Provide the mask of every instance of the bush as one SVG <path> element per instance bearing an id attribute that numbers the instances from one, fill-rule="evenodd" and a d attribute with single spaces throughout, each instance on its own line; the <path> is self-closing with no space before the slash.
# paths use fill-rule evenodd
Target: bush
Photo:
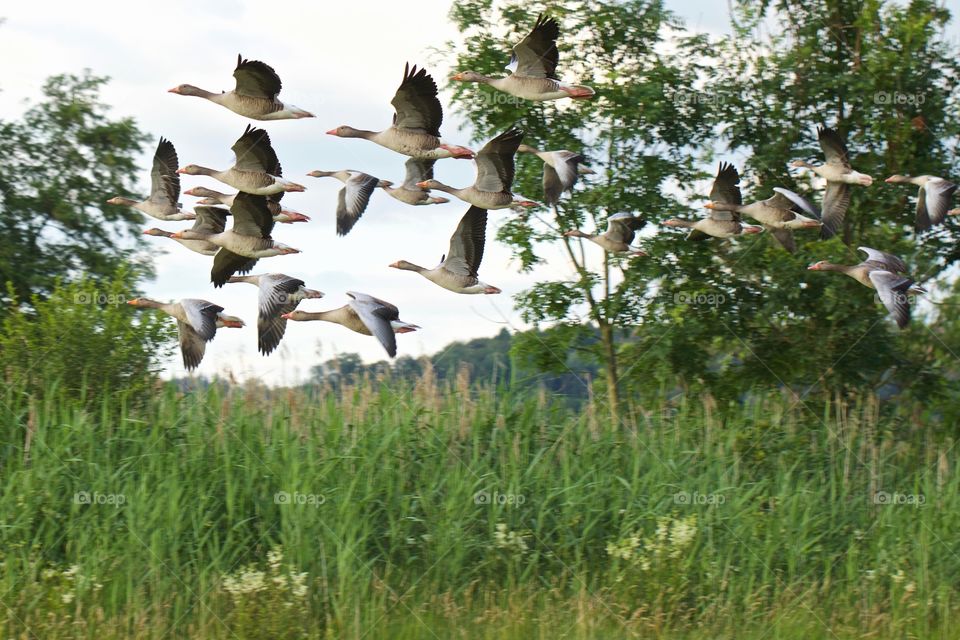
<path id="1" fill-rule="evenodd" d="M 169 351 L 175 338 L 175 325 L 159 314 L 134 314 L 124 303 L 135 296 L 135 277 L 129 272 L 120 272 L 110 280 L 95 281 L 85 277 L 68 284 L 58 283 L 48 298 L 33 297 L 28 306 L 12 297 L 12 286 L 7 286 L 14 303 L 0 322 L 0 375 L 8 387 L 21 388 L 27 393 L 38 394 L 47 389 L 99 403 L 106 392 L 119 390 L 135 392 L 144 388 L 155 378 L 161 360 Z"/>

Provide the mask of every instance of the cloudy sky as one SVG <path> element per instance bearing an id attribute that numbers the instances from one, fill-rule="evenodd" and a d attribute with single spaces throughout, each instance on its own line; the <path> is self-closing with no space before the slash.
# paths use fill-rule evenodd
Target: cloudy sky
<path id="1" fill-rule="evenodd" d="M 402 258 L 432 268 L 447 249 L 449 237 L 467 206 L 458 202 L 428 207 L 409 207 L 378 191 L 362 219 L 345 239 L 334 234 L 334 214 L 339 181 L 304 177 L 311 170 L 359 169 L 394 182 L 402 181 L 404 157 L 365 141 L 338 139 L 323 132 L 342 123 L 377 131 L 389 124 L 392 111 L 389 103 L 407 61 L 427 65 L 441 86 L 452 71 L 436 63 L 436 50 L 458 35 L 447 17 L 450 0 L 421 0 L 413 12 L 385 0 L 332 4 L 291 0 L 282 4 L 224 0 L 203 3 L 169 0 L 161 5 L 111 1 L 95 3 L 37 1 L 8 4 L 0 13 L 0 59 L 8 60 L 0 84 L 0 118 L 16 117 L 29 100 L 37 98 L 46 76 L 86 69 L 112 78 L 102 97 L 117 117 L 133 115 L 144 131 L 173 140 L 182 165 L 190 163 L 225 169 L 233 159 L 229 149 L 249 121 L 207 101 L 167 93 L 167 89 L 184 82 L 215 91 L 231 89 L 236 53 L 272 64 L 285 83 L 281 99 L 315 113 L 316 119 L 265 123 L 282 162 L 285 176 L 307 185 L 307 192 L 287 195 L 283 204 L 314 218 L 308 224 L 278 225 L 273 234 L 279 241 L 302 249 L 303 253 L 260 261 L 256 271 L 282 272 L 305 280 L 308 286 L 326 292 L 325 299 L 301 302 L 300 309 L 321 310 L 345 304 L 345 290 L 365 291 L 399 305 L 402 319 L 421 325 L 423 330 L 398 337 L 400 354 L 431 354 L 454 340 L 493 335 L 503 328 L 523 328 L 511 297 L 545 275 L 569 272 L 565 257 L 557 250 L 546 268 L 519 275 L 507 249 L 492 240 L 497 225 L 510 213 L 492 212 L 481 279 L 504 290 L 500 296 L 462 296 L 438 288 L 417 275 L 387 268 L 388 264 Z M 154 299 L 205 298 L 248 321 L 245 329 L 219 331 L 197 373 L 207 375 L 230 372 L 239 379 L 256 377 L 272 383 L 295 383 L 308 374 L 311 365 L 343 352 L 356 352 L 369 362 L 386 356 L 376 341 L 329 323 L 290 323 L 279 350 L 266 359 L 256 352 L 256 289 L 242 283 L 214 290 L 208 281 L 210 260 L 162 238 L 149 238 L 157 252 L 157 279 L 144 287 Z M 727 33 L 726 3 L 715 0 L 669 0 L 667 4 L 696 30 Z M 453 185 L 470 184 L 474 176 L 472 162 L 448 160 L 437 163 L 437 178 Z M 446 141 L 469 145 L 469 131 L 449 113 L 442 129 Z M 205 186 L 229 192 L 210 178 L 183 176 L 182 187 Z M 167 375 L 184 375 L 178 354 L 168 362 Z M 173 231 L 186 223 L 158 223 Z M 145 170 L 141 186 L 146 194 L 150 180 Z M 185 195 L 188 210 L 195 200 Z"/>

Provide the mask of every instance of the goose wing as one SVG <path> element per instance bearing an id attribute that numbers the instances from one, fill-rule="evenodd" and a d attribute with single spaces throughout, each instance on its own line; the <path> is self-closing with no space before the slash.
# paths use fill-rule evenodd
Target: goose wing
<path id="1" fill-rule="evenodd" d="M 232 232 L 242 235 L 264 238 L 270 238 L 274 226 L 274 222 L 268 206 L 267 197 L 239 192 L 235 198 L 234 203 L 230 210 L 233 217 Z"/>
<path id="2" fill-rule="evenodd" d="M 958 188 L 956 184 L 940 178 L 932 178 L 920 187 L 918 195 L 917 214 L 915 227 L 917 231 L 927 230 L 932 226 L 942 224 L 950 207 L 952 197 Z"/>
<path id="3" fill-rule="evenodd" d="M 411 157 L 405 163 L 405 178 L 403 184 L 404 189 L 419 191 L 424 190 L 420 187 L 416 184 L 423 181 L 434 179 L 434 168 L 435 160 L 426 160 Z"/>
<path id="4" fill-rule="evenodd" d="M 827 164 L 835 165 L 850 169 L 849 154 L 844 140 L 835 130 L 825 127 L 818 127 L 818 140 L 825 157 Z"/>
<path id="5" fill-rule="evenodd" d="M 892 254 L 861 245 L 858 250 L 864 252 L 867 256 L 865 263 L 878 269 L 890 271 L 894 273 L 908 273 L 908 268 L 905 262 L 900 258 Z"/>
<path id="6" fill-rule="evenodd" d="M 512 128 L 489 141 L 476 156 L 477 176 L 475 186 L 479 191 L 494 192 L 509 192 L 512 186 L 515 172 L 514 157 L 523 136 L 523 130 Z"/>
<path id="7" fill-rule="evenodd" d="M 828 181 L 826 187 L 823 201 L 821 235 L 821 239 L 828 239 L 834 236 L 842 227 L 849 206 L 851 195 L 850 184 Z"/>
<path id="8" fill-rule="evenodd" d="M 179 302 L 185 313 L 185 320 L 178 320 L 178 326 L 179 342 L 183 359 L 184 367 L 189 370 L 196 368 L 200 363 L 204 355 L 206 342 L 212 340 L 216 333 L 216 326 L 217 314 L 223 311 L 223 307 L 203 300 L 193 299 L 185 299 Z"/>
<path id="9" fill-rule="evenodd" d="M 398 307 L 368 295 L 357 292 L 348 292 L 348 296 L 352 298 L 349 304 L 367 328 L 378 340 L 383 346 L 391 358 L 396 357 L 396 337 L 391 322 L 399 319 Z"/>
<path id="10" fill-rule="evenodd" d="M 782 247 L 790 253 L 795 253 L 797 249 L 795 240 L 791 230 L 782 228 L 771 228 L 767 227 L 770 232 Z"/>
<path id="11" fill-rule="evenodd" d="M 506 68 L 516 75 L 525 77 L 559 79 L 556 72 L 559 56 L 556 41 L 559 35 L 559 25 L 555 19 L 541 14 L 538 18 L 531 32 L 513 47 L 513 52 L 510 63 Z"/>
<path id="12" fill-rule="evenodd" d="M 211 271 L 211 281 L 216 288 L 222 287 L 229 279 L 232 275 L 249 273 L 254 267 L 258 260 L 255 258 L 250 258 L 240 255 L 221 247 L 215 255 Z"/>
<path id="13" fill-rule="evenodd" d="M 177 170 L 179 164 L 176 151 L 172 143 L 168 140 L 161 137 L 154 155 L 151 172 L 151 191 L 149 199 L 153 202 L 175 208 L 179 208 L 180 180 Z"/>
<path id="14" fill-rule="evenodd" d="M 237 64 L 233 74 L 236 81 L 234 92 L 246 96 L 264 98 L 275 100 L 282 87 L 281 80 L 272 67 L 260 61 L 243 60 L 242 55 L 238 55 Z"/>
<path id="15" fill-rule="evenodd" d="M 908 292 L 914 283 L 911 279 L 896 274 L 886 270 L 877 269 L 869 272 L 868 277 L 873 284 L 882 303 L 901 329 L 906 327 L 910 319 L 911 311 Z"/>
<path id="16" fill-rule="evenodd" d="M 646 222 L 644 218 L 634 216 L 629 213 L 618 213 L 608 218 L 606 236 L 611 240 L 615 242 L 622 242 L 628 245 L 632 243 L 635 237 L 635 232 L 643 227 Z"/>
<path id="17" fill-rule="evenodd" d="M 264 356 L 275 350 L 285 333 L 287 321 L 279 316 L 294 311 L 299 302 L 299 297 L 294 295 L 305 285 L 304 281 L 281 274 L 271 274 L 261 277 L 261 285 L 259 289 L 258 312 L 258 349 Z"/>
<path id="18" fill-rule="evenodd" d="M 263 173 L 280 176 L 280 163 L 271 143 L 270 137 L 265 130 L 256 128 L 252 125 L 248 125 L 244 133 L 234 144 L 231 148 L 236 157 L 234 168 L 240 171 Z"/>
<path id="19" fill-rule="evenodd" d="M 225 228 L 226 216 L 229 215 L 229 211 L 221 207 L 202 205 L 194 206 L 195 220 L 191 230 L 214 234 L 223 232 Z"/>
<path id="20" fill-rule="evenodd" d="M 425 69 L 417 69 L 415 64 L 412 68 L 408 62 L 405 68 L 404 77 L 391 102 L 395 110 L 393 122 L 394 126 L 403 129 L 422 131 L 439 138 L 439 129 L 443 119 L 443 112 L 438 96 L 437 84 Z"/>
<path id="21" fill-rule="evenodd" d="M 361 172 L 351 171 L 350 176 L 345 182 L 344 187 L 338 192 L 338 203 L 336 215 L 337 219 L 337 235 L 342 236 L 348 234 L 367 208 L 370 198 L 379 182 L 377 178 Z"/>
<path id="22" fill-rule="evenodd" d="M 485 234 L 487 222 L 487 210 L 472 205 L 462 218 L 457 228 L 451 237 L 448 253 L 442 264 L 449 271 L 458 275 L 476 277 L 483 255 L 485 243 Z"/>

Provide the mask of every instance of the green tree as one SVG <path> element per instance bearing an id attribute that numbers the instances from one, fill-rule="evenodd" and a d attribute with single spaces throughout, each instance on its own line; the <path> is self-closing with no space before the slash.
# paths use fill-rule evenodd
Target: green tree
<path id="1" fill-rule="evenodd" d="M 146 274 L 149 266 L 132 260 L 140 234 L 133 233 L 142 220 L 141 214 L 127 208 L 108 206 L 103 203 L 112 196 L 131 193 L 138 170 L 136 159 L 147 139 L 131 118 L 109 119 L 107 106 L 100 102 L 99 90 L 108 79 L 85 73 L 80 76 L 65 74 L 49 78 L 43 88 L 43 100 L 32 106 L 18 120 L 0 121 L 0 154 L 4 159 L 4 168 L 0 175 L 0 232 L 5 240 L 0 245 L 0 282 L 12 282 L 12 291 L 21 302 L 49 295 L 58 279 L 75 279 L 82 275 L 94 278 L 109 278 L 122 266 L 133 265 L 137 274 Z"/>
<path id="2" fill-rule="evenodd" d="M 637 324 L 656 289 L 648 286 L 648 259 L 601 255 L 601 249 L 561 235 L 565 231 L 586 226 L 586 231 L 603 230 L 607 216 L 623 212 L 657 216 L 676 209 L 670 185 L 690 183 L 698 174 L 691 148 L 708 140 L 709 129 L 703 125 L 708 105 L 688 100 L 702 71 L 693 53 L 705 45 L 704 37 L 683 35 L 678 20 L 657 0 L 631 0 L 616 3 L 596 0 L 564 0 L 544 5 L 517 1 L 494 4 L 487 0 L 460 0 L 450 14 L 462 33 L 460 45 L 455 48 L 455 67 L 496 75 L 508 59 L 510 46 L 528 33 L 539 10 L 546 10 L 561 23 L 560 74 L 592 86 L 598 95 L 589 101 L 534 103 L 512 99 L 484 85 L 455 86 L 455 107 L 472 122 L 477 140 L 486 140 L 516 123 L 524 128 L 526 144 L 549 150 L 566 149 L 586 154 L 598 176 L 547 215 L 533 214 L 510 217 L 499 229 L 498 238 L 512 247 L 524 271 L 544 260 L 551 244 L 560 243 L 571 266 L 569 278 L 539 282 L 515 299 L 527 322 L 553 325 L 556 331 L 525 333 L 515 349 L 546 367 L 564 366 L 570 350 L 582 350 L 605 370 L 603 393 L 616 416 L 621 376 L 643 364 L 638 359 L 621 366 L 618 328 Z M 542 164 L 534 157 L 521 157 L 514 191 L 529 195 L 539 193 Z"/>

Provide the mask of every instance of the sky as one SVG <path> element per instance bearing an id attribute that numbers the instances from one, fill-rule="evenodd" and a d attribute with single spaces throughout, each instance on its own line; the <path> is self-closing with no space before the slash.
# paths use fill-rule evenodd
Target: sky
<path id="1" fill-rule="evenodd" d="M 369 142 L 324 135 L 327 130 L 343 124 L 376 131 L 390 125 L 391 101 L 407 61 L 427 66 L 442 89 L 452 72 L 435 52 L 458 35 L 448 16 L 450 0 L 419 0 L 416 11 L 398 10 L 398 4 L 385 0 L 332 4 L 292 0 L 283 3 L 219 0 L 204 3 L 168 0 L 162 5 L 109 1 L 95 4 L 40 0 L 7 4 L 0 12 L 0 59 L 7 60 L 0 84 L 0 119 L 16 117 L 39 95 L 44 80 L 52 74 L 88 70 L 112 78 L 101 94 L 115 117 L 131 116 L 155 139 L 142 161 L 141 193 L 149 192 L 149 162 L 160 135 L 174 142 L 181 162 L 226 169 L 232 162 L 231 146 L 251 121 L 202 99 L 168 94 L 167 89 L 186 82 L 212 91 L 231 90 L 237 53 L 271 64 L 284 82 L 280 99 L 315 113 L 317 118 L 260 123 L 268 130 L 287 177 L 308 187 L 306 192 L 286 194 L 283 205 L 311 216 L 312 222 L 275 227 L 275 239 L 304 251 L 300 254 L 260 260 L 253 273 L 282 272 L 326 293 L 324 299 L 301 302 L 299 309 L 313 311 L 342 307 L 348 290 L 366 292 L 398 305 L 403 319 L 423 329 L 398 336 L 398 353 L 415 357 L 437 352 L 450 342 L 526 328 L 511 299 L 536 281 L 572 273 L 559 245 L 535 271 L 519 274 L 507 247 L 495 242 L 496 228 L 511 212 L 491 211 L 480 279 L 503 290 L 502 295 L 459 295 L 440 288 L 416 274 L 386 267 L 400 258 L 432 268 L 447 251 L 449 238 L 468 206 L 458 201 L 436 206 L 410 208 L 378 190 L 364 215 L 347 237 L 335 236 L 335 211 L 339 181 L 305 177 L 311 170 L 359 169 L 383 179 L 402 182 L 404 157 Z M 275 385 L 303 382 L 312 366 L 339 353 L 355 352 L 368 362 L 386 358 L 377 340 L 326 322 L 289 323 L 279 350 L 264 358 L 256 350 L 256 288 L 244 283 L 214 289 L 209 282 L 210 258 L 195 254 L 165 238 L 147 238 L 156 266 L 156 279 L 142 286 L 147 296 L 161 300 L 206 298 L 247 322 L 245 329 L 220 329 L 195 375 L 230 375 L 239 380 L 256 379 Z M 668 0 L 667 5 L 693 29 L 718 34 L 728 33 L 727 3 L 719 0 Z M 466 187 L 475 178 L 472 161 L 444 160 L 436 165 L 437 180 Z M 445 141 L 472 147 L 469 130 L 447 109 L 442 131 Z M 182 176 L 181 188 L 204 186 L 226 192 L 234 191 L 205 176 Z M 177 352 L 164 364 L 167 377 L 186 375 Z M 190 224 L 149 220 L 144 224 L 174 231 Z M 599 263 L 602 250 L 590 245 L 591 257 Z M 186 210 L 192 208 L 195 198 L 182 197 Z M 441 103 L 449 105 L 449 94 L 441 92 Z"/>

